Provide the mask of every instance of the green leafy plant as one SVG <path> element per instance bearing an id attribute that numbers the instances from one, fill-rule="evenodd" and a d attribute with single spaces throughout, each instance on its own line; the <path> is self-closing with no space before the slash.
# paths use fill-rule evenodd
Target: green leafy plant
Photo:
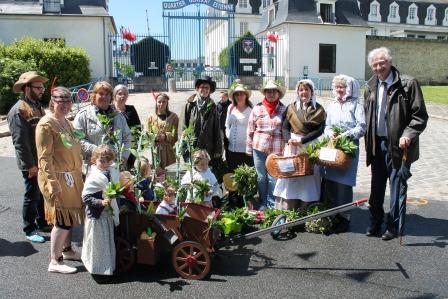
<path id="1" fill-rule="evenodd" d="M 285 215 L 288 222 L 289 221 L 290 221 L 300 218 L 304 216 L 304 212 L 302 212 L 299 210 L 281 210 L 269 208 L 264 211 L 264 215 L 265 217 L 261 224 L 262 229 L 263 228 L 267 228 L 271 226 L 276 217 L 280 215 Z"/>
<path id="2" fill-rule="evenodd" d="M 314 220 L 308 221 L 305 224 L 305 230 L 310 233 L 329 234 L 331 231 L 333 224 L 333 220 L 329 217 L 325 217 Z M 320 212 L 326 209 L 326 207 L 325 206 L 317 205 L 313 205 L 309 207 L 308 207 L 306 211 L 307 215 L 312 215 Z"/>
<path id="3" fill-rule="evenodd" d="M 210 191 L 210 185 L 208 181 L 206 180 L 193 180 L 192 184 L 195 191 L 194 194 L 195 194 L 194 199 L 194 203 L 202 203 L 205 199 L 205 198 Z"/>
<path id="4" fill-rule="evenodd" d="M 111 199 L 115 199 L 119 197 L 122 193 L 124 191 L 125 187 L 120 184 L 120 182 L 116 182 L 110 181 L 106 187 L 105 194 L 107 198 Z M 108 213 L 112 216 L 114 216 L 114 213 L 112 207 L 109 205 L 108 204 L 107 209 Z"/>
<path id="5" fill-rule="evenodd" d="M 239 195 L 246 196 L 253 196 L 257 191 L 257 175 L 255 167 L 244 164 L 234 170 L 233 180 L 234 180 L 237 186 L 237 190 Z"/>

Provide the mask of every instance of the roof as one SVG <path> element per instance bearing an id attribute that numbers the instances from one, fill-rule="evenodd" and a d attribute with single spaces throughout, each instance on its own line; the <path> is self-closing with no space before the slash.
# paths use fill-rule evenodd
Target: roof
<path id="1" fill-rule="evenodd" d="M 409 0 L 376 0 L 380 5 L 380 13 L 382 22 L 386 22 L 389 14 L 389 7 L 391 3 L 395 2 L 399 5 L 399 9 L 400 23 L 405 24 L 407 19 L 409 6 L 414 3 L 418 9 L 417 15 L 419 19 L 419 25 L 425 25 L 425 20 L 428 7 L 432 4 L 436 9 L 436 25 L 441 26 L 443 25 L 443 20 L 445 16 L 445 11 L 448 7 L 448 0 L 436 0 L 438 1 L 422 0 L 411 1 Z M 360 0 L 360 6 L 361 14 L 364 20 L 367 21 L 370 9 L 370 3 L 375 0 Z"/>
<path id="2" fill-rule="evenodd" d="M 61 15 L 77 15 L 100 16 L 109 16 L 107 9 L 107 5 L 106 0 L 65 0 L 63 5 L 61 5 Z M 43 4 L 38 2 L 40 0 L 0 0 L 0 14 L 22 14 L 39 15 L 43 15 Z M 49 14 L 53 15 L 56 13 L 51 13 Z"/>
<path id="3" fill-rule="evenodd" d="M 264 10 L 260 26 L 260 31 L 264 31 L 270 27 L 276 26 L 285 22 L 308 23 L 321 24 L 322 22 L 321 17 L 317 15 L 316 0 L 280 0 L 275 4 L 276 8 L 276 14 L 275 19 L 269 27 L 268 13 L 269 9 Z M 340 24 L 360 26 L 366 26 L 366 22 L 362 17 L 357 4 L 356 0 L 337 0 L 335 6 L 335 24 Z"/>

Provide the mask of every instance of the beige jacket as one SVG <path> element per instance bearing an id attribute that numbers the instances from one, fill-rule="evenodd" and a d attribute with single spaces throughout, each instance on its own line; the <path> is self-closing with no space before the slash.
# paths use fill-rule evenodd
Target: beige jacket
<path id="1" fill-rule="evenodd" d="M 82 165 L 81 152 L 81 146 L 78 140 L 74 138 L 72 125 L 67 121 L 69 125 L 69 130 L 65 130 L 53 116 L 47 115 L 40 120 L 36 128 L 36 142 L 39 172 L 38 175 L 38 181 L 41 192 L 45 199 L 45 213 L 47 222 L 54 224 L 56 223 L 70 226 L 84 223 L 84 210 L 82 206 L 81 193 L 83 188 L 83 184 L 81 170 Z M 67 140 L 72 144 L 71 147 L 63 145 L 61 134 L 65 135 Z M 61 202 L 56 204 L 55 200 L 59 193 L 61 196 Z"/>

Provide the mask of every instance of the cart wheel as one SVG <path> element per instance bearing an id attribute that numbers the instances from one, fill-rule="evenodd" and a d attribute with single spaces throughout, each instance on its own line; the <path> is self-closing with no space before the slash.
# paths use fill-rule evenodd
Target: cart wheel
<path id="1" fill-rule="evenodd" d="M 172 256 L 172 260 L 173 266 L 175 270 L 182 278 L 187 279 L 198 280 L 202 279 L 207 276 L 210 270 L 211 266 L 211 260 L 210 255 L 202 245 L 196 242 L 190 241 L 184 241 L 179 244 L 173 249 Z"/>
<path id="2" fill-rule="evenodd" d="M 272 227 L 286 223 L 286 215 L 278 215 L 274 220 L 271 226 Z M 275 239 L 277 239 L 281 232 L 281 229 L 274 231 L 271 232 L 271 236 Z"/>
<path id="3" fill-rule="evenodd" d="M 120 237 L 116 237 L 116 266 L 117 272 L 121 273 L 129 271 L 134 265 L 135 261 L 135 253 L 130 243 L 124 239 Z"/>

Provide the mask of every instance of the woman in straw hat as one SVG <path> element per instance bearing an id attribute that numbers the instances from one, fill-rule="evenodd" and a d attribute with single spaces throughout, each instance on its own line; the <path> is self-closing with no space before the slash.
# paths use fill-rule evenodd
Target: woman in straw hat
<path id="1" fill-rule="evenodd" d="M 280 82 L 269 79 L 260 91 L 264 96 L 263 101 L 255 106 L 251 112 L 248 123 L 246 145 L 246 154 L 253 156 L 254 163 L 257 173 L 257 181 L 260 204 L 259 210 L 263 210 L 267 207 L 271 208 L 274 207 L 275 201 L 273 193 L 276 182 L 276 179 L 268 174 L 265 164 L 268 155 L 272 153 L 278 154 L 282 154 L 284 145 L 282 133 L 282 126 L 286 106 L 279 100 L 285 96 L 286 89 Z"/>
<path id="2" fill-rule="evenodd" d="M 285 120 L 283 124 L 283 136 L 288 145 L 285 149 L 285 155 L 294 155 L 298 153 L 311 142 L 317 141 L 317 139 L 323 132 L 325 127 L 326 113 L 323 107 L 317 102 L 314 93 L 314 83 L 310 80 L 306 79 L 298 81 L 296 86 L 297 98 L 295 102 L 288 105 L 286 112 Z M 320 199 L 320 195 L 321 179 L 318 166 L 315 166 L 314 175 L 308 176 L 279 179 L 275 187 L 274 195 L 278 197 L 276 204 L 276 208 L 281 209 L 295 209 Z"/>
<path id="3" fill-rule="evenodd" d="M 340 136 L 345 136 L 351 139 L 357 144 L 359 144 L 359 139 L 364 136 L 366 129 L 365 117 L 362 103 L 359 100 L 359 91 L 360 87 L 358 83 L 354 78 L 344 75 L 339 75 L 334 77 L 332 86 L 335 98 L 328 108 L 328 112 L 324 134 L 333 139 L 337 138 L 333 131 L 334 126 L 341 127 L 344 131 Z M 359 155 L 359 148 L 355 156 L 352 160 L 350 168 L 346 170 L 334 169 L 336 168 L 323 167 L 323 181 L 322 185 L 323 199 L 330 202 L 335 206 L 346 204 L 353 200 L 353 188 L 356 184 L 356 180 Z M 337 223 L 335 230 L 338 232 L 344 232 L 348 229 L 350 218 L 350 212 L 345 212 L 340 214 L 336 215 Z"/>
<path id="4" fill-rule="evenodd" d="M 249 117 L 253 106 L 249 99 L 251 95 L 251 91 L 238 80 L 236 80 L 231 86 L 229 90 L 229 96 L 232 102 L 228 109 L 225 125 L 225 134 L 229 143 L 226 152 L 226 159 L 228 163 L 229 171 L 232 172 L 240 165 L 245 164 L 252 166 L 253 164 L 253 159 L 246 154 L 246 135 Z"/>
<path id="5" fill-rule="evenodd" d="M 62 260 L 80 260 L 80 253 L 75 251 L 71 247 L 71 238 L 73 226 L 84 224 L 84 210 L 82 206 L 81 193 L 83 188 L 82 173 L 81 146 L 74 129 L 70 122 L 66 119 L 66 115 L 71 111 L 72 105 L 71 93 L 66 87 L 55 87 L 51 93 L 51 100 L 49 105 L 51 113 L 43 117 L 39 122 L 36 129 L 36 141 L 39 171 L 38 176 L 39 187 L 45 199 L 45 214 L 47 222 L 54 225 L 51 232 L 50 261 L 48 271 L 67 274 L 77 272 L 76 268 L 64 264 Z"/>

